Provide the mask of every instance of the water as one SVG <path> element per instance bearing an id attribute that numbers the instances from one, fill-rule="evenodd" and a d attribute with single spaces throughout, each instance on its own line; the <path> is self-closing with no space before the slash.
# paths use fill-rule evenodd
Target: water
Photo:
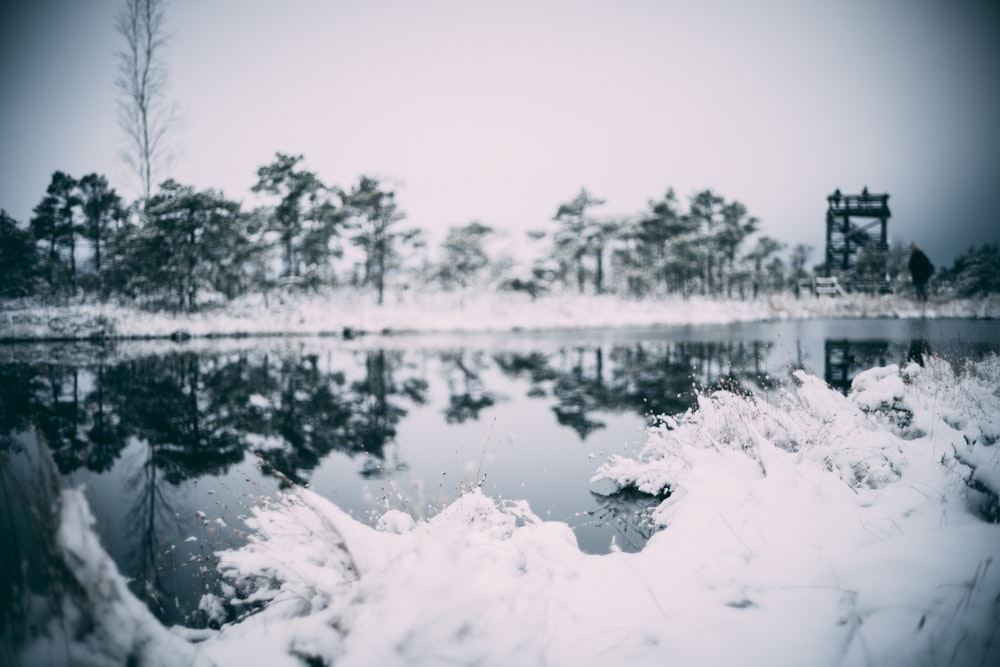
<path id="1" fill-rule="evenodd" d="M 605 553 L 613 542 L 628 552 L 642 547 L 651 532 L 648 516 L 659 500 L 640 497 L 604 498 L 591 493 L 587 482 L 608 455 L 636 453 L 649 416 L 688 410 L 700 388 L 735 386 L 762 394 L 777 391 L 793 369 L 804 368 L 844 391 L 858 370 L 911 358 L 928 348 L 954 361 L 1000 351 L 1000 323 L 991 321 L 838 320 L 655 329 L 477 335 L 434 335 L 352 340 L 309 338 L 59 345 L 0 346 L 0 455 L 7 478 L 0 490 L 8 507 L 36 503 L 18 482 L 18 456 L 49 461 L 65 484 L 86 486 L 101 539 L 138 596 L 166 623 L 203 624 L 198 599 L 216 587 L 213 552 L 242 544 L 249 508 L 291 483 L 306 484 L 365 522 L 391 507 L 425 518 L 473 485 L 500 499 L 526 499 L 541 518 L 568 522 L 585 552 Z M 3 543 L 25 543 L 23 524 L 4 525 Z"/>

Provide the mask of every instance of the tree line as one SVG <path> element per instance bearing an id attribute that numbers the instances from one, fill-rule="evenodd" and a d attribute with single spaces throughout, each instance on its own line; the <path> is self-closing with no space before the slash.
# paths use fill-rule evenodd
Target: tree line
<path id="1" fill-rule="evenodd" d="M 5 212 L 0 212 L 1 295 L 6 298 L 29 297 L 67 298 L 76 297 L 116 298 L 144 305 L 191 312 L 208 303 L 282 287 L 316 289 L 325 284 L 339 284 L 332 262 L 343 255 L 344 242 L 359 249 L 364 260 L 352 283 L 372 287 L 381 304 L 388 275 L 400 255 L 400 244 L 416 242 L 416 231 L 398 231 L 398 223 L 405 218 L 395 202 L 395 193 L 375 179 L 363 176 L 348 190 L 326 185 L 302 164 L 302 157 L 278 153 L 273 161 L 259 169 L 253 191 L 267 197 L 271 203 L 248 211 L 215 189 L 200 190 L 168 178 L 150 197 L 127 206 L 103 175 L 89 174 L 79 179 L 57 170 L 27 225 L 21 225 Z"/>
<path id="2" fill-rule="evenodd" d="M 684 213 L 672 189 L 641 215 L 621 219 L 593 216 L 592 209 L 604 203 L 585 190 L 555 208 L 552 228 L 530 233 L 528 237 L 546 247 L 529 267 L 519 266 L 510 256 L 491 256 L 488 245 L 501 234 L 478 220 L 450 227 L 441 245 L 439 262 L 428 262 L 424 231 L 399 226 L 406 216 L 396 202 L 394 192 L 374 178 L 363 176 L 348 189 L 329 185 L 303 166 L 303 156 L 278 153 L 272 162 L 259 168 L 252 190 L 269 201 L 251 211 L 214 189 L 200 190 L 168 178 L 153 194 L 128 206 L 102 175 L 94 173 L 78 179 L 57 170 L 26 226 L 0 212 L 0 252 L 3 256 L 1 296 L 62 298 L 79 297 L 114 298 L 151 306 L 191 312 L 208 303 L 231 300 L 253 292 L 267 294 L 276 289 L 315 289 L 346 284 L 370 288 L 381 305 L 388 280 L 449 290 L 481 286 L 538 293 L 560 289 L 622 294 L 634 297 L 668 293 L 727 295 L 783 289 L 790 278 L 778 253 L 784 244 L 762 236 L 747 254 L 739 251 L 759 225 L 740 202 L 730 202 L 708 190 L 695 194 Z M 808 249 L 800 246 L 793 255 L 793 270 L 802 273 Z"/>
<path id="3" fill-rule="evenodd" d="M 437 262 L 429 261 L 424 230 L 400 226 L 407 216 L 397 204 L 395 192 L 377 179 L 362 175 L 349 189 L 327 184 L 304 165 L 304 156 L 279 153 L 258 171 L 252 190 L 266 201 L 252 210 L 212 189 L 201 190 L 168 178 L 148 197 L 128 206 L 103 175 L 92 173 L 78 179 L 57 170 L 26 226 L 0 211 L 0 297 L 64 301 L 70 298 L 112 299 L 141 306 L 189 312 L 251 294 L 345 286 L 369 289 L 382 305 L 388 285 L 450 290 L 472 288 L 520 291 L 536 296 L 550 290 L 644 298 L 670 295 L 745 298 L 795 289 L 812 274 L 807 266 L 812 247 L 797 244 L 785 257 L 786 244 L 759 232 L 759 222 L 740 201 L 729 201 L 709 189 L 692 194 L 685 208 L 672 188 L 637 215 L 612 217 L 595 214 L 604 201 L 582 188 L 576 196 L 555 206 L 550 227 L 527 234 L 538 251 L 532 262 L 519 264 L 511 257 L 489 251 L 501 233 L 480 221 L 451 226 L 440 245 Z M 958 296 L 995 293 L 1000 257 L 995 245 L 971 249 L 938 277 Z M 890 267 L 902 284 L 906 276 Z"/>

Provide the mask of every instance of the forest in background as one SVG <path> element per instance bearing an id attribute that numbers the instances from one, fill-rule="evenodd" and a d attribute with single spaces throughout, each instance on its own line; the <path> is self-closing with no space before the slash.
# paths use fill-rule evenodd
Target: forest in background
<path id="1" fill-rule="evenodd" d="M 808 264 L 814 248 L 802 244 L 789 248 L 781 241 L 759 233 L 759 220 L 742 204 L 704 189 L 682 202 L 672 188 L 637 215 L 621 217 L 601 216 L 602 200 L 583 188 L 572 198 L 555 205 L 551 226 L 528 233 L 525 245 L 533 257 L 515 257 L 502 249 L 505 233 L 478 221 L 451 226 L 438 247 L 430 249 L 425 230 L 404 226 L 405 214 L 397 204 L 395 192 L 373 177 L 362 176 L 348 188 L 327 184 L 305 166 L 303 156 L 277 153 L 272 162 L 260 167 L 252 191 L 266 203 L 250 209 L 214 189 L 200 190 L 168 178 L 148 199 L 127 204 L 103 175 L 92 173 L 78 179 L 58 170 L 26 225 L 0 210 L 0 297 L 6 301 L 30 299 L 49 305 L 79 301 L 108 301 L 148 308 L 190 312 L 248 295 L 281 291 L 310 291 L 347 286 L 371 290 L 375 303 L 382 304 L 387 286 L 429 290 L 473 289 L 523 291 L 535 296 L 549 292 L 611 294 L 633 299 L 699 295 L 740 299 L 798 290 L 827 267 Z M 987 244 L 972 248 L 934 276 L 935 292 L 942 296 L 973 297 L 1000 291 L 1000 248 Z M 907 250 L 898 245 L 885 251 L 872 244 L 859 252 L 851 278 L 901 291 L 908 289 Z"/>

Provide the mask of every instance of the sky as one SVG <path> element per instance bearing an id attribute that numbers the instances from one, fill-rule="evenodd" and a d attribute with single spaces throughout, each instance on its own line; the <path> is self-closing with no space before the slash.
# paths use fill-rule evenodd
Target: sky
<path id="1" fill-rule="evenodd" d="M 789 244 L 810 243 L 813 263 L 822 261 L 827 196 L 836 189 L 890 194 L 890 243 L 919 243 L 941 267 L 974 244 L 1000 242 L 995 196 L 1000 177 L 1000 7 L 992 2 L 908 0 L 784 1 L 477 2 L 176 0 L 167 3 L 167 98 L 177 111 L 171 164 L 157 177 L 220 191 L 248 207 L 260 202 L 250 191 L 258 170 L 279 152 L 304 155 L 304 164 L 328 184 L 348 188 L 363 174 L 377 177 L 393 188 L 409 222 L 439 241 L 448 227 L 477 220 L 520 239 L 528 230 L 553 229 L 556 208 L 584 187 L 607 202 L 593 213 L 615 217 L 636 214 L 672 187 L 683 201 L 703 188 L 745 204 L 766 234 Z M 75 176 L 100 172 L 129 200 L 138 195 L 138 182 L 121 157 L 124 136 L 117 124 L 115 13 L 121 0 L 6 0 L 0 9 L 0 205 L 25 224 L 56 169 Z"/>

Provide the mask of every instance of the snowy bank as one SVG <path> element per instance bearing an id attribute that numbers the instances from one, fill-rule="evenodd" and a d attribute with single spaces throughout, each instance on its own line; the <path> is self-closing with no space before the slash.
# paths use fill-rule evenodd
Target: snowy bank
<path id="1" fill-rule="evenodd" d="M 921 664 L 980 665 L 1000 663 L 1000 524 L 1000 389 L 1000 358 L 994 356 L 958 369 L 934 356 L 921 365 L 879 367 L 859 374 L 847 398 L 806 373 L 796 372 L 797 385 L 769 401 L 722 391 L 701 398 L 697 410 L 659 420 L 636 458 L 612 458 L 594 475 L 594 488 L 606 494 L 629 488 L 667 495 L 654 515 L 660 529 L 640 553 L 583 554 L 565 523 L 541 521 L 524 502 L 491 500 L 476 488 L 463 494 L 432 519 L 418 521 L 395 509 L 383 515 L 377 529 L 362 524 L 319 495 L 300 488 L 253 510 L 251 541 L 240 549 L 217 554 L 227 582 L 220 595 L 205 595 L 202 608 L 223 623 L 221 630 L 164 630 L 128 590 L 93 535 L 82 493 L 63 492 L 55 549 L 76 582 L 61 612 L 71 623 L 50 623 L 45 633 L 66 645 L 46 653 L 82 664 L 114 664 L 126 655 L 147 664 L 290 665 L 582 664 L 587 665 L 824 665 Z M 39 655 L 44 636 L 28 644 L 26 657 Z"/>
<path id="2" fill-rule="evenodd" d="M 499 332 L 523 330 L 581 329 L 605 327 L 643 327 L 714 324 L 816 318 L 1000 318 L 1000 296 L 979 300 L 934 301 L 922 308 L 910 299 L 894 296 L 795 297 L 783 295 L 743 301 L 700 298 L 632 301 L 611 296 L 549 295 L 533 300 L 521 293 L 421 293 L 405 291 L 391 296 L 384 307 L 374 305 L 372 294 L 343 290 L 316 294 L 273 296 L 267 301 L 258 296 L 237 300 L 222 308 L 191 314 L 155 313 L 108 304 L 78 304 L 59 307 L 22 306 L 0 311 L 0 339 L 13 340 L 265 335 L 339 335 L 349 332 Z"/>
<path id="3" fill-rule="evenodd" d="M 385 514 L 379 530 L 363 526 L 314 493 L 302 490 L 256 514 L 257 539 L 242 550 L 221 554 L 221 566 L 247 601 L 266 602 L 266 609 L 226 628 L 203 645 L 219 664 L 238 664 L 230 647 L 267 638 L 259 649 L 310 657 L 327 664 L 647 664 L 724 665 L 994 664 L 1000 653 L 1000 571 L 994 562 L 1000 543 L 997 515 L 1000 360 L 994 357 L 959 374 L 938 358 L 926 366 L 876 368 L 859 376 L 848 399 L 801 372 L 796 394 L 784 394 L 776 405 L 722 391 L 702 400 L 699 409 L 650 429 L 647 447 L 638 460 L 612 460 L 594 479 L 669 494 L 656 515 L 662 529 L 639 554 L 582 555 L 565 524 L 541 521 L 522 503 L 499 504 L 472 490 L 431 520 L 417 523 L 397 510 Z"/>

